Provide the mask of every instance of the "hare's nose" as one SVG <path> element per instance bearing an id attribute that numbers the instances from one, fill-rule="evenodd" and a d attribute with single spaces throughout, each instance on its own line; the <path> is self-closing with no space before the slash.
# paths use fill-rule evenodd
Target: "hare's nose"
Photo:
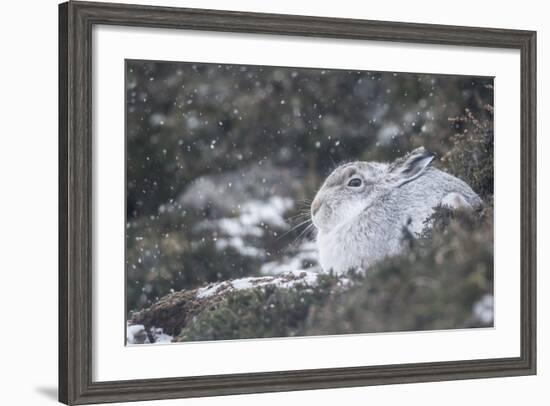
<path id="1" fill-rule="evenodd" d="M 319 199 L 314 199 L 311 206 L 312 214 L 315 215 L 321 207 L 322 203 Z"/>

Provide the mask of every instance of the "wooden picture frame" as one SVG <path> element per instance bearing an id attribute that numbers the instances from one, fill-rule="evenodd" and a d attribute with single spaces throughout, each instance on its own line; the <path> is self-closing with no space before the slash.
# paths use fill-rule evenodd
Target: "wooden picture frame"
<path id="1" fill-rule="evenodd" d="M 68 404 L 79 404 L 209 396 L 434 381 L 536 374 L 536 46 L 536 32 L 526 31 L 297 16 L 81 2 L 69 2 L 59 5 L 59 401 Z M 521 355 L 516 358 L 487 359 L 378 366 L 321 369 L 124 381 L 96 382 L 92 381 L 92 201 L 91 197 L 92 177 L 92 76 L 92 28 L 95 24 L 234 32 L 253 34 L 271 34 L 448 45 L 518 49 L 521 56 Z"/>

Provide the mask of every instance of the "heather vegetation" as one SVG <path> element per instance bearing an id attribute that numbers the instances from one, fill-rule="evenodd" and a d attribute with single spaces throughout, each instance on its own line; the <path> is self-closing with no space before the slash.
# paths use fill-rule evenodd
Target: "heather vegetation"
<path id="1" fill-rule="evenodd" d="M 492 78 L 376 72 L 127 61 L 127 207 L 126 242 L 127 310 L 130 323 L 143 325 L 149 332 L 148 342 L 156 341 L 149 329 L 161 328 L 176 341 L 186 341 L 477 327 L 492 325 L 493 259 L 493 82 Z M 408 248 L 400 255 L 384 260 L 368 270 L 352 270 L 343 276 L 320 272 L 311 233 L 304 232 L 310 199 L 337 162 L 353 160 L 391 160 L 421 145 L 435 154 L 434 165 L 466 181 L 484 199 L 484 207 L 472 212 L 438 208 L 419 237 L 403 234 Z"/>

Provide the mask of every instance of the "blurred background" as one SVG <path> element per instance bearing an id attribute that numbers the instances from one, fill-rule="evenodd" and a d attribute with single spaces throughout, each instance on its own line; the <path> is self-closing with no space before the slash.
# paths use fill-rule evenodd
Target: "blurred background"
<path id="1" fill-rule="evenodd" d="M 317 267 L 316 254 L 309 234 L 305 228 L 311 200 L 324 179 L 338 163 L 351 160 L 389 161 L 418 146 L 423 146 L 438 156 L 435 164 L 465 180 L 491 205 L 493 180 L 492 151 L 493 78 L 402 73 L 163 62 L 129 60 L 126 64 L 127 139 L 127 222 L 126 226 L 127 308 L 128 313 L 149 306 L 167 293 L 196 287 L 205 283 L 252 275 L 256 276 Z M 492 256 L 485 258 L 490 277 L 469 301 L 468 307 L 485 292 L 492 292 Z M 483 239 L 492 250 L 492 222 L 489 234 L 483 234 Z"/>

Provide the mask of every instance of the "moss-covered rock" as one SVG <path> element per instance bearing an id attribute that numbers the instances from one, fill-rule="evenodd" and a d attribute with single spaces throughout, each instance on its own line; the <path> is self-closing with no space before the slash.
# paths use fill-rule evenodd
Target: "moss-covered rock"
<path id="1" fill-rule="evenodd" d="M 306 321 L 312 307 L 325 303 L 333 291 L 341 289 L 339 277 L 325 275 L 319 278 L 319 282 L 315 287 L 304 284 L 298 284 L 290 288 L 283 288 L 273 285 L 269 285 L 258 288 L 236 291 L 230 294 L 215 306 L 208 310 L 186 325 L 175 341 L 189 341 L 235 339 L 275 337 L 290 337 L 305 334 Z"/>
<path id="2" fill-rule="evenodd" d="M 267 303 L 268 310 L 275 308 L 275 303 L 283 304 L 285 309 L 277 308 L 281 312 L 289 312 L 288 320 L 299 317 L 295 315 L 301 312 L 300 308 L 309 306 L 311 300 L 316 300 L 326 288 L 327 285 L 336 285 L 340 280 L 330 275 L 319 277 L 316 273 L 304 271 L 286 272 L 276 276 L 251 277 L 211 283 L 195 289 L 183 290 L 166 295 L 147 308 L 131 313 L 129 325 L 142 325 L 146 330 L 161 328 L 164 333 L 175 336 L 184 330 L 191 334 L 196 330 L 195 326 L 199 325 L 212 331 L 208 324 L 216 325 L 211 334 L 215 334 L 230 338 L 228 328 L 216 323 L 221 318 L 216 314 L 223 313 L 223 319 L 226 324 L 233 323 L 229 316 L 237 314 L 245 319 L 244 312 L 250 312 L 256 316 L 263 302 Z M 244 334 L 242 330 L 235 330 L 234 334 Z M 223 311 L 227 308 L 231 308 L 231 314 Z M 209 339 L 210 335 L 204 333 L 204 339 Z M 224 333 L 215 333 L 219 329 Z M 210 320 L 206 324 L 205 319 Z"/>

